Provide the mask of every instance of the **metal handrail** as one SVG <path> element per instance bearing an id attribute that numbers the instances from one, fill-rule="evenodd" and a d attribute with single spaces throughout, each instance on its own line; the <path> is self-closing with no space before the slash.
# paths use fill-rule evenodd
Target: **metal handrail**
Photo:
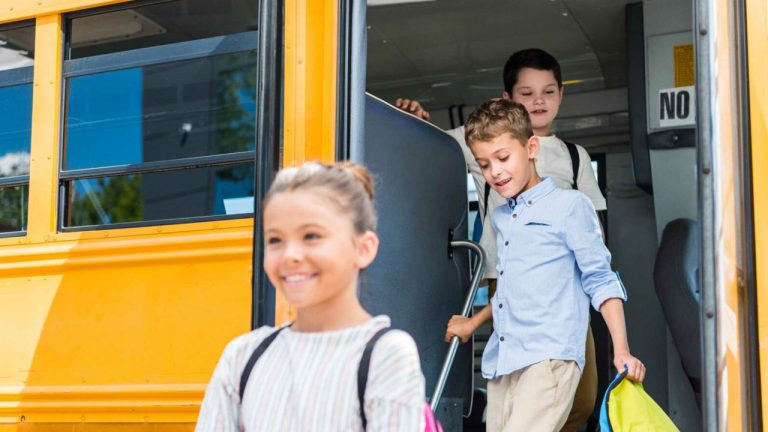
<path id="1" fill-rule="evenodd" d="M 474 271 L 469 291 L 462 310 L 462 316 L 469 317 L 478 286 L 484 272 L 486 260 L 486 256 L 485 252 L 480 245 L 474 242 L 465 240 L 451 241 L 451 248 L 467 248 L 472 250 L 477 254 L 478 258 Z M 451 340 L 449 349 L 445 359 L 431 398 L 430 405 L 431 409 L 436 412 L 443 391 L 458 348 L 460 340 L 457 336 L 453 336 Z"/>

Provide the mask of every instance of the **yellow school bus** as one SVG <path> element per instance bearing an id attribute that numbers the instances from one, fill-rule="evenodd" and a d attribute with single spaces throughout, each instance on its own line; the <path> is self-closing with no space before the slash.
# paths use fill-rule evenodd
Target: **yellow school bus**
<path id="1" fill-rule="evenodd" d="M 337 16 L 334 5 L 291 3 L 279 15 L 285 17 L 287 53 L 285 108 L 283 146 L 255 149 L 257 70 L 261 63 L 257 30 L 262 28 L 257 1 L 217 6 L 218 2 L 132 2 L 127 6 L 119 1 L 13 1 L 2 2 L 0 18 L 3 30 L 3 108 L 5 117 L 3 155 L 10 166 L 0 176 L 2 235 L 0 239 L 0 312 L 3 328 L 0 337 L 0 430 L 155 430 L 192 430 L 210 372 L 227 340 L 274 316 L 275 299 L 252 298 L 253 200 L 255 174 L 267 180 L 278 164 L 317 158 L 332 160 L 335 80 L 327 79 L 334 72 L 335 40 L 309 39 L 308 34 L 334 34 Z M 148 143 L 172 137 L 174 149 Z M 283 23 L 262 21 L 282 31 Z M 110 202 L 109 195 L 129 200 Z"/>
<path id="2" fill-rule="evenodd" d="M 0 431 L 192 430 L 208 379 L 226 342 L 258 325 L 287 322 L 293 312 L 266 284 L 260 261 L 258 204 L 277 168 L 312 160 L 331 161 L 350 157 L 349 142 L 363 133 L 351 108 L 363 97 L 362 89 L 403 92 L 416 89 L 407 76 L 421 71 L 411 64 L 393 65 L 400 75 L 366 79 L 362 50 L 388 49 L 398 42 L 386 25 L 405 16 L 443 12 L 469 22 L 484 7 L 499 16 L 517 7 L 514 2 L 435 1 L 422 3 L 370 0 L 366 28 L 366 1 L 236 0 L 3 0 L 0 4 L 0 334 Z M 767 325 L 768 228 L 759 222 L 768 214 L 768 115 L 763 102 L 767 100 L 768 5 L 758 0 L 687 0 L 662 4 L 674 12 L 686 7 L 693 11 L 690 24 L 697 103 L 695 173 L 686 173 L 696 183 L 701 241 L 699 280 L 701 334 L 701 425 L 705 430 L 756 431 L 768 426 L 761 390 L 768 385 Z M 562 1 L 530 3 L 524 7 L 558 7 L 552 13 L 565 19 L 586 19 L 588 7 L 607 8 L 617 2 L 607 0 L 591 6 Z M 453 75 L 437 74 L 425 87 L 438 90 L 450 87 Z M 566 92 L 591 89 L 589 79 L 569 79 L 566 67 Z M 417 42 L 442 53 L 443 43 L 422 33 Z M 472 74 L 499 73 L 499 68 L 475 68 Z M 644 1 L 649 8 L 664 2 Z"/>

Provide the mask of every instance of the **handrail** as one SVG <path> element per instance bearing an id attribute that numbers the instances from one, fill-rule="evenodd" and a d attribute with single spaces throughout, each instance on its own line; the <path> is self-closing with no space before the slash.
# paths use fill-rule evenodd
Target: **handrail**
<path id="1" fill-rule="evenodd" d="M 457 240 L 450 243 L 452 248 L 467 248 L 472 250 L 477 254 L 478 258 L 474 271 L 469 291 L 462 310 L 462 315 L 468 317 L 471 311 L 472 305 L 481 279 L 485 269 L 486 255 L 481 246 L 474 242 L 466 240 Z M 456 335 L 451 340 L 450 346 L 434 389 L 430 403 L 431 410 L 436 411 L 458 348 L 460 340 Z"/>

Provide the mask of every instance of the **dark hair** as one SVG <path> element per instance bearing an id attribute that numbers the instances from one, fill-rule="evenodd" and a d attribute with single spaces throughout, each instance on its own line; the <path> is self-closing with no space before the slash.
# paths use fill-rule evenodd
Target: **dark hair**
<path id="1" fill-rule="evenodd" d="M 305 163 L 297 167 L 284 168 L 278 172 L 264 200 L 263 207 L 266 207 L 270 200 L 276 195 L 283 192 L 314 189 L 326 195 L 337 207 L 341 212 L 348 215 L 358 235 L 370 231 L 375 231 L 377 222 L 376 213 L 373 204 L 373 197 L 374 185 L 372 175 L 364 166 L 346 161 L 331 164 L 325 164 L 313 162 Z"/>
<path id="2" fill-rule="evenodd" d="M 558 85 L 558 88 L 562 88 L 562 78 L 560 65 L 554 56 L 541 49 L 535 48 L 518 51 L 511 55 L 505 64 L 503 71 L 503 83 L 505 91 L 511 94 L 513 88 L 517 81 L 518 74 L 522 68 L 531 68 L 544 71 L 550 71 L 553 73 Z"/>
<path id="3" fill-rule="evenodd" d="M 520 104 L 507 99 L 493 99 L 478 106 L 470 115 L 465 124 L 465 139 L 469 146 L 478 141 L 487 142 L 505 133 L 509 133 L 513 138 L 518 140 L 524 146 L 533 133 L 529 115 L 524 106 Z"/>

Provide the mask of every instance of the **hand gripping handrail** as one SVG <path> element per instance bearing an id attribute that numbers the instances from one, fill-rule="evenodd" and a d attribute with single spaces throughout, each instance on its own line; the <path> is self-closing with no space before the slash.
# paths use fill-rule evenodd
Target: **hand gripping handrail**
<path id="1" fill-rule="evenodd" d="M 452 248 L 467 248 L 473 250 L 477 255 L 478 259 L 474 269 L 471 285 L 462 310 L 462 315 L 466 317 L 470 315 L 471 310 L 478 286 L 484 272 L 486 260 L 486 255 L 484 250 L 475 242 L 463 240 L 457 240 L 450 243 Z M 459 345 L 460 341 L 458 337 L 454 336 L 451 340 L 450 346 L 434 389 L 430 403 L 431 409 L 436 412 L 443 391 Z"/>

